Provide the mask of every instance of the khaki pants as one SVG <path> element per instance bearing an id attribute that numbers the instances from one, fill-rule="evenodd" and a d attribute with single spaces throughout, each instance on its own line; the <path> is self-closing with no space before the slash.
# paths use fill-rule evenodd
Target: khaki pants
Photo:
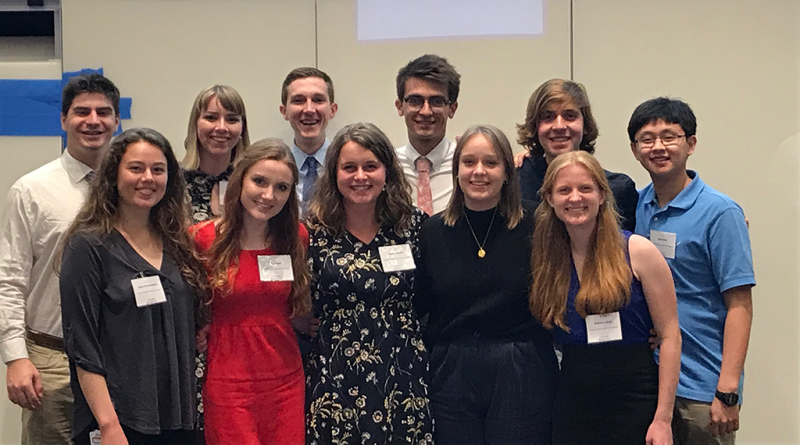
<path id="1" fill-rule="evenodd" d="M 734 445 L 736 432 L 721 436 L 713 436 L 709 430 L 711 403 L 706 403 L 678 397 L 676 398 L 672 425 L 673 433 L 673 440 L 675 445 Z"/>
<path id="2" fill-rule="evenodd" d="M 70 386 L 70 376 L 68 360 L 65 353 L 37 345 L 28 340 L 27 347 L 29 358 L 41 375 L 44 394 L 41 407 L 33 411 L 22 409 L 22 445 L 47 445 L 72 444 L 71 438 L 72 408 L 73 398 Z"/>

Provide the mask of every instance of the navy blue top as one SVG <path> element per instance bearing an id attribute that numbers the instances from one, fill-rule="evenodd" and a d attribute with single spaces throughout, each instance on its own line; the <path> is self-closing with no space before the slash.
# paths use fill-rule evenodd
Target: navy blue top
<path id="1" fill-rule="evenodd" d="M 647 343 L 650 336 L 650 331 L 653 327 L 652 321 L 641 283 L 636 277 L 632 275 L 630 302 L 625 306 L 619 309 L 622 333 L 622 340 L 602 344 L 624 344 Z M 585 319 L 579 315 L 575 308 L 575 299 L 580 289 L 580 284 L 574 263 L 571 263 L 571 276 L 565 320 L 570 329 L 569 334 L 558 327 L 553 330 L 554 341 L 558 343 L 583 345 L 587 345 L 587 336 Z M 630 265 L 630 260 L 627 246 L 631 235 L 629 231 L 622 231 L 625 237 L 626 245 L 625 253 Z"/>

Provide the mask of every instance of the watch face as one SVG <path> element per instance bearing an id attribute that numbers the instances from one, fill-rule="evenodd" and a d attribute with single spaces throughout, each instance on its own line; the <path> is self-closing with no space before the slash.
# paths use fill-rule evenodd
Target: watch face
<path id="1" fill-rule="evenodd" d="M 738 402 L 738 394 L 734 392 L 732 393 L 725 393 L 717 391 L 716 396 L 718 398 L 727 406 L 735 406 Z"/>

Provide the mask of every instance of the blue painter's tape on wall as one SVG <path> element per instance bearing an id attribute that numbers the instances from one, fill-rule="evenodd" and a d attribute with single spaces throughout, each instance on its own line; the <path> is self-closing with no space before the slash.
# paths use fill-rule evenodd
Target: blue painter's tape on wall
<path id="1" fill-rule="evenodd" d="M 70 78 L 82 74 L 97 73 L 102 74 L 104 70 L 100 69 L 84 69 L 79 71 L 63 73 L 61 80 L 37 80 L 0 79 L 0 136 L 62 136 L 65 140 L 65 135 L 60 123 L 61 109 L 61 96 L 63 87 Z M 132 98 L 126 97 L 120 99 L 120 119 L 131 119 Z M 121 124 L 115 133 L 121 132 Z"/>

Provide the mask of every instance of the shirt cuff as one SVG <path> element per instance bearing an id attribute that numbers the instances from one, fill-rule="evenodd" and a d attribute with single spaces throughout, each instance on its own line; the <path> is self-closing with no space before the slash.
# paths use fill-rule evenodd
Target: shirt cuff
<path id="1" fill-rule="evenodd" d="M 26 341 L 24 337 L 19 337 L 10 339 L 0 344 L 0 355 L 4 363 L 8 364 L 11 361 L 23 358 L 28 358 L 28 355 Z"/>

